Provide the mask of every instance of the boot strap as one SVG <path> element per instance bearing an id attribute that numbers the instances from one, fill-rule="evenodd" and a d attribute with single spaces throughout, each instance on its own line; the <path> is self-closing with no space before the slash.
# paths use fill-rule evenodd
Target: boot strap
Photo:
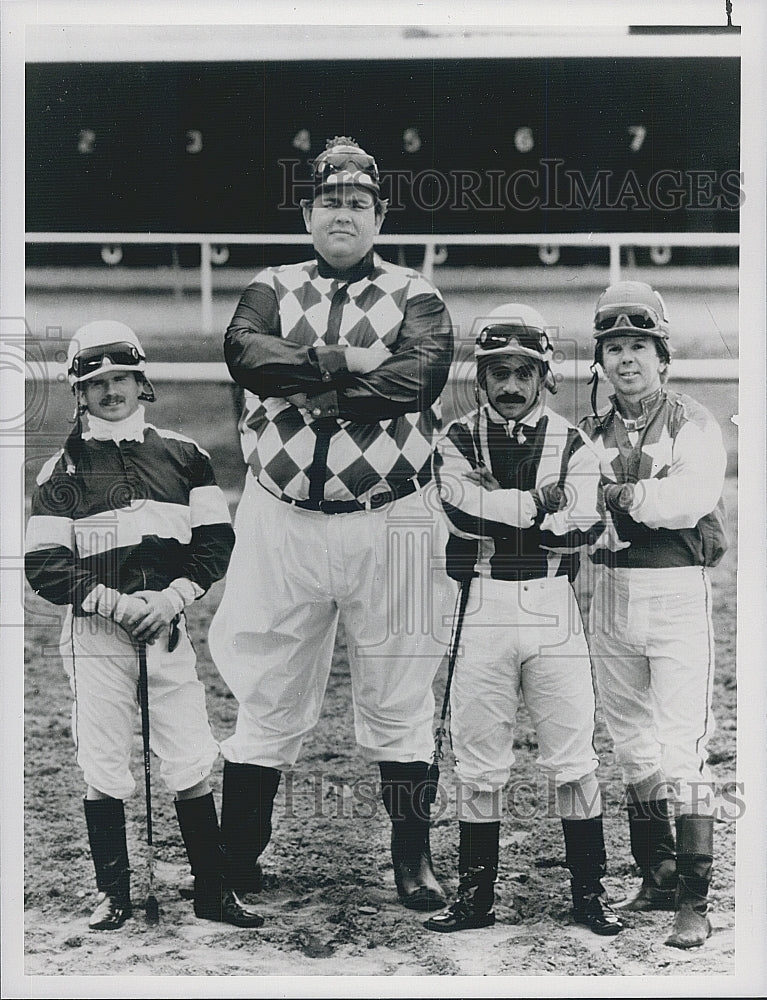
<path id="1" fill-rule="evenodd" d="M 477 887 L 482 884 L 496 884 L 498 872 L 497 868 L 493 866 L 479 866 L 469 868 L 466 872 L 461 874 L 459 881 L 459 888 L 467 891 Z"/>
<path id="2" fill-rule="evenodd" d="M 689 900 L 702 901 L 706 901 L 708 897 L 709 880 L 696 876 L 691 876 L 679 874 L 678 878 L 677 897 L 680 901 L 685 898 Z"/>

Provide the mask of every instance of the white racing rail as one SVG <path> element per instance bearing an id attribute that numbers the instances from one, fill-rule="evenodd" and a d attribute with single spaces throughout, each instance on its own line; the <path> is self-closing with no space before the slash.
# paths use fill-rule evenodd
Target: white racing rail
<path id="1" fill-rule="evenodd" d="M 225 362 L 147 362 L 147 373 L 151 380 L 158 383 L 233 383 Z M 678 359 L 673 362 L 671 372 L 672 381 L 691 381 L 730 382 L 738 380 L 738 358 L 728 359 Z M 26 381 L 40 380 L 66 382 L 66 364 L 36 360 L 24 368 Z M 587 380 L 591 376 L 590 361 L 565 360 L 551 365 L 555 375 L 561 373 L 565 379 Z M 450 370 L 449 382 L 461 382 L 473 377 L 474 363 L 470 358 L 453 362 Z"/>
<path id="2" fill-rule="evenodd" d="M 379 235 L 376 240 L 377 245 L 420 246 L 424 247 L 423 274 L 432 280 L 434 267 L 444 260 L 443 249 L 449 246 L 519 246 L 538 247 L 543 259 L 554 264 L 560 247 L 609 248 L 609 285 L 621 278 L 621 249 L 625 247 L 646 247 L 656 251 L 662 256 L 670 247 L 739 247 L 739 234 L 703 233 L 612 233 L 482 234 L 456 234 L 434 235 L 421 234 Z M 219 248 L 235 245 L 308 245 L 311 241 L 309 234 L 131 233 L 28 232 L 24 242 L 31 244 L 66 244 L 99 245 L 112 251 L 124 245 L 198 245 L 200 252 L 201 333 L 213 335 L 213 271 Z"/>

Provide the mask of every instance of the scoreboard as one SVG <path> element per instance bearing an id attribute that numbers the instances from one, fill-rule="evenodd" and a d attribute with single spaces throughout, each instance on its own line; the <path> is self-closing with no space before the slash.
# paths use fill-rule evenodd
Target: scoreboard
<path id="1" fill-rule="evenodd" d="M 386 233 L 736 232 L 743 195 L 740 168 L 740 60 L 697 58 L 630 58 L 315 59 L 208 62 L 30 62 L 26 69 L 26 225 L 27 231 L 301 233 L 299 201 L 309 193 L 310 161 L 334 135 L 352 135 L 377 158 L 390 206 Z M 45 258 L 45 247 L 29 247 L 29 259 Z M 96 252 L 81 247 L 71 252 L 81 256 Z M 706 250 L 707 259 L 730 252 Z M 133 248 L 133 255 L 155 252 Z"/>

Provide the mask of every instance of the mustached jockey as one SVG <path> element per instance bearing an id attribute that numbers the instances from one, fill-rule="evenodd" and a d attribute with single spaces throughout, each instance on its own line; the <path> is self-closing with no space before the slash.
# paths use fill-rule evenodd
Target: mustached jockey
<path id="1" fill-rule="evenodd" d="M 217 485 L 208 454 L 190 439 L 147 423 L 142 402 L 155 400 L 142 347 L 133 330 L 118 321 L 95 321 L 80 328 L 68 346 L 68 379 L 76 400 L 75 425 L 64 445 L 44 466 L 37 478 L 25 543 L 26 576 L 35 592 L 51 603 L 67 608 L 59 645 L 73 694 L 72 733 L 87 789 L 84 808 L 99 897 L 89 925 L 94 930 L 117 930 L 132 914 L 124 802 L 135 790 L 130 764 L 137 710 L 138 643 L 146 643 L 148 713 L 151 746 L 161 762 L 161 776 L 171 792 L 195 881 L 194 912 L 199 917 L 250 928 L 261 925 L 263 917 L 244 906 L 224 882 L 218 822 L 208 777 L 219 752 L 208 722 L 204 687 L 197 677 L 195 652 L 187 632 L 184 609 L 225 574 L 234 541 L 226 499 Z"/>
<path id="2" fill-rule="evenodd" d="M 493 925 L 494 885 L 497 877 L 503 789 L 512 772 L 515 715 L 522 697 L 538 736 L 539 765 L 547 777 L 563 827 L 575 919 L 600 935 L 617 935 L 623 926 L 609 905 L 602 882 L 606 869 L 597 757 L 593 746 L 595 703 L 588 649 L 571 581 L 578 571 L 578 549 L 596 538 L 603 529 L 598 511 L 599 460 L 587 437 L 546 405 L 545 390 L 557 388 L 550 369 L 552 351 L 543 317 L 528 305 L 510 303 L 475 322 L 478 408 L 452 424 L 436 447 L 435 474 L 451 534 L 447 547 L 447 572 L 469 590 L 462 623 L 462 655 L 457 658 L 450 694 L 452 744 L 456 759 L 456 809 L 459 821 L 459 891 L 450 907 L 425 922 L 429 930 L 450 932 Z"/>

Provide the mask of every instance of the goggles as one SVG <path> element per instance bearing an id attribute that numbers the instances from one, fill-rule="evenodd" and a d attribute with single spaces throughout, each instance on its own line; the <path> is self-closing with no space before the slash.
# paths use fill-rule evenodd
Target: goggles
<path id="1" fill-rule="evenodd" d="M 520 353 L 531 354 L 544 361 L 550 349 L 550 342 L 545 330 L 536 328 L 504 325 L 494 325 L 483 328 L 480 332 L 476 342 L 477 353 L 481 355 L 490 354 L 496 351 L 504 353 L 514 353 L 516 348 Z"/>
<path id="2" fill-rule="evenodd" d="M 663 319 L 657 311 L 648 306 L 640 305 L 615 305 L 602 308 L 596 314 L 594 322 L 594 329 L 596 333 L 606 333 L 615 329 L 633 329 L 646 332 L 666 332 Z"/>
<path id="3" fill-rule="evenodd" d="M 111 344 L 98 346 L 84 349 L 77 354 L 71 364 L 70 374 L 76 379 L 82 379 L 100 370 L 107 360 L 112 368 L 137 368 L 146 359 L 133 344 L 126 342 L 118 342 Z"/>
<path id="4" fill-rule="evenodd" d="M 321 154 L 314 162 L 313 167 L 315 189 L 329 182 L 330 177 L 339 174 L 349 174 L 351 182 L 374 188 L 378 192 L 380 183 L 379 172 L 375 161 L 371 155 L 357 150 L 342 151 L 336 152 L 328 151 Z"/>

